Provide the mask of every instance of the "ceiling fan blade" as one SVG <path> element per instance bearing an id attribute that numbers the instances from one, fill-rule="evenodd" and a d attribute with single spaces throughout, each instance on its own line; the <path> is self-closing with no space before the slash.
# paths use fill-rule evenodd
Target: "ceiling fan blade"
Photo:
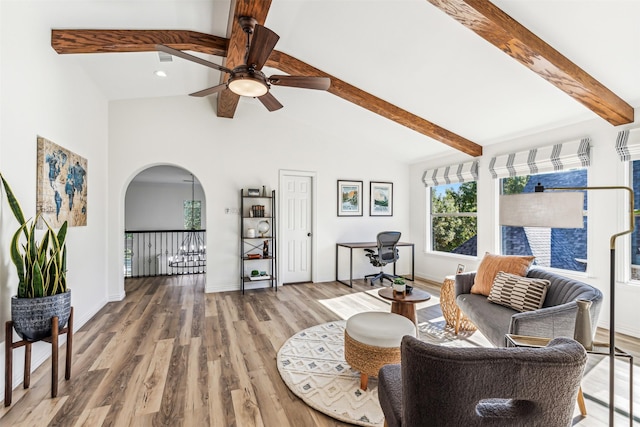
<path id="1" fill-rule="evenodd" d="M 208 96 L 209 95 L 220 92 L 228 87 L 226 83 L 222 83 L 213 87 L 199 91 L 189 94 L 189 96 L 200 97 Z"/>
<path id="2" fill-rule="evenodd" d="M 322 90 L 328 90 L 331 82 L 330 78 L 326 77 L 291 76 L 287 75 L 276 75 L 269 77 L 269 83 L 274 85 L 295 87 L 302 88 Z"/>
<path id="3" fill-rule="evenodd" d="M 271 30 L 257 23 L 254 28 L 246 65 L 251 66 L 257 70 L 261 70 L 279 39 L 279 36 Z"/>
<path id="4" fill-rule="evenodd" d="M 200 58 L 196 56 L 185 53 L 182 51 L 175 49 L 169 47 L 161 44 L 155 44 L 156 50 L 170 54 L 205 66 L 221 71 L 228 73 L 231 73 L 231 70 L 225 67 L 206 60 Z"/>
<path id="5" fill-rule="evenodd" d="M 271 112 L 279 109 L 283 107 L 283 105 L 269 92 L 268 91 L 265 95 L 258 97 L 258 98 L 263 105 Z"/>

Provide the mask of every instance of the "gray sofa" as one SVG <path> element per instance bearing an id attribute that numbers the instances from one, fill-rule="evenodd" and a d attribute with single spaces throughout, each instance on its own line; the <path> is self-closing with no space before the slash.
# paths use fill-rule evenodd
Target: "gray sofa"
<path id="1" fill-rule="evenodd" d="M 456 275 L 455 286 L 456 302 L 462 311 L 477 327 L 482 334 L 496 347 L 506 346 L 504 337 L 506 333 L 550 338 L 563 337 L 573 337 L 577 307 L 576 300 L 583 299 L 593 301 L 590 309 L 592 328 L 594 333 L 603 297 L 599 290 L 587 284 L 536 268 L 527 271 L 527 277 L 545 279 L 551 282 L 542 308 L 534 311 L 522 312 L 497 304 L 488 301 L 486 296 L 469 293 L 474 282 L 475 272 Z"/>

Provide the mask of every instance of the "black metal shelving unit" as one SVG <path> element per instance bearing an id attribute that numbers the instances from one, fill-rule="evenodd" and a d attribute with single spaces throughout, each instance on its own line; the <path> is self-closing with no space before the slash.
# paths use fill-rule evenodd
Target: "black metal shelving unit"
<path id="1" fill-rule="evenodd" d="M 248 190 L 240 189 L 240 278 L 242 294 L 245 290 L 245 284 L 254 282 L 261 283 L 266 281 L 270 282 L 271 287 L 277 292 L 277 260 L 276 205 L 276 194 L 274 189 L 267 195 L 248 195 Z M 270 229 L 262 235 L 258 230 L 258 225 L 262 220 L 269 223 Z M 253 270 L 266 273 L 264 275 L 250 276 Z M 254 229 L 256 234 L 252 237 L 248 235 L 248 229 Z M 265 255 L 264 247 L 266 242 L 268 248 Z"/>

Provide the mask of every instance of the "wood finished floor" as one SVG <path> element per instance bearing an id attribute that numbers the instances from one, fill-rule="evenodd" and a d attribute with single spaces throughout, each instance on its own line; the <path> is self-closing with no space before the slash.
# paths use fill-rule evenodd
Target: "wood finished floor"
<path id="1" fill-rule="evenodd" d="M 347 426 L 312 409 L 291 393 L 281 379 L 276 366 L 276 353 L 286 339 L 298 331 L 317 324 L 348 317 L 355 312 L 380 308 L 381 301 L 369 295 L 372 287 L 358 280 L 353 289 L 337 283 L 291 285 L 279 288 L 277 293 L 270 289 L 249 291 L 243 297 L 238 291 L 204 295 L 204 275 L 191 276 L 130 279 L 126 282 L 127 299 L 108 304 L 74 335 L 72 380 L 64 381 L 64 347 L 61 347 L 59 391 L 57 399 L 50 399 L 51 361 L 44 362 L 31 376 L 31 388 L 24 390 L 21 386 L 14 390 L 12 407 L 0 409 L 0 426 L 46 426 L 272 426 L 276 427 Z M 418 310 L 420 323 L 440 316 L 438 302 L 439 288 L 419 280 L 416 285 L 434 294 L 434 298 Z M 587 400 L 588 418 L 575 417 L 574 426 L 606 426 L 607 409 Z M 640 348 L 638 339 L 623 340 L 618 345 L 637 354 Z M 590 387 L 606 389 L 606 373 Z M 628 371 L 623 369 L 618 382 L 628 382 Z M 630 425 L 620 417 L 620 425 Z"/>

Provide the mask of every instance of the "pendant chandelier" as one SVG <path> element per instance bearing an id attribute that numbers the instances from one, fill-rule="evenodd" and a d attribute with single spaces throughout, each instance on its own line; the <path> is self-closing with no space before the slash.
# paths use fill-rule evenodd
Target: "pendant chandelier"
<path id="1" fill-rule="evenodd" d="M 185 234 L 176 254 L 168 258 L 168 265 L 173 268 L 188 270 L 206 266 L 206 246 L 202 236 L 204 232 L 195 229 L 195 178 L 192 173 L 191 178 L 192 193 L 191 202 L 191 228 Z"/>

